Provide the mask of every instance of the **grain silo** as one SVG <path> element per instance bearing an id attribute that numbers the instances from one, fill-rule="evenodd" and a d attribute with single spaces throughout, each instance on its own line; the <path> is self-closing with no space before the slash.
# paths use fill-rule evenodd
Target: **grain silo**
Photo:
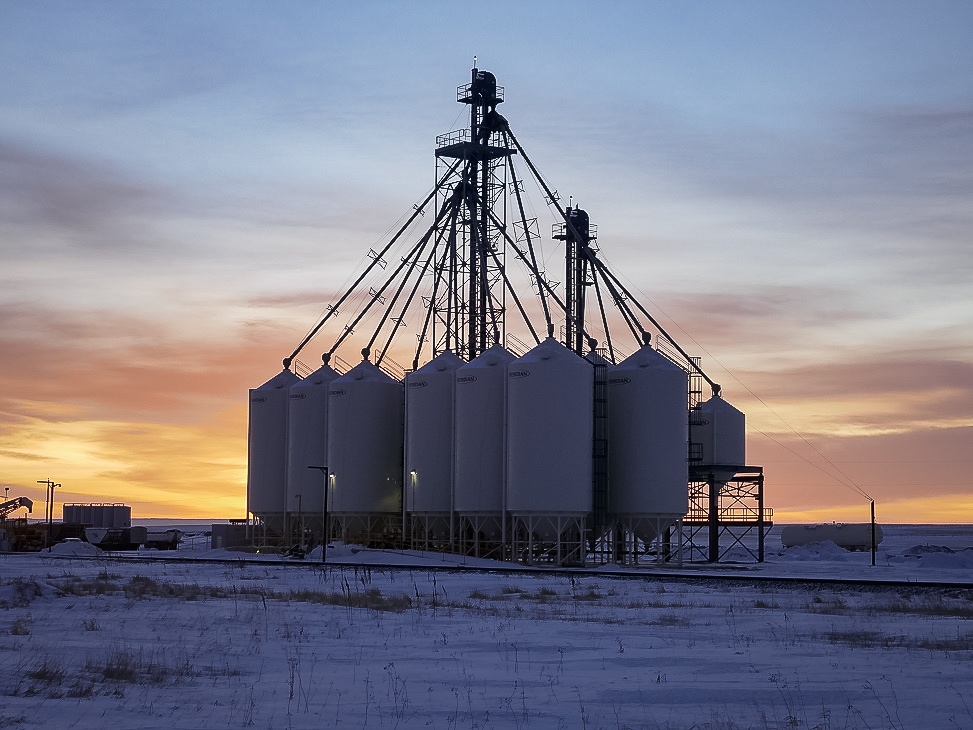
<path id="1" fill-rule="evenodd" d="M 454 383 L 456 370 L 465 364 L 463 360 L 450 351 L 446 351 L 405 377 L 405 445 L 404 510 L 407 522 L 407 532 L 414 547 L 425 549 L 440 549 L 449 545 L 452 535 L 451 527 L 453 471 L 452 455 Z"/>
<path id="2" fill-rule="evenodd" d="M 494 345 L 455 371 L 455 397 L 453 450 L 454 466 L 454 510 L 459 523 L 459 538 L 463 551 L 476 555 L 488 555 L 497 552 L 503 539 L 504 491 L 504 407 L 507 365 L 515 357 L 500 345 Z"/>
<path id="3" fill-rule="evenodd" d="M 328 429 L 327 443 L 329 538 L 377 545 L 400 544 L 401 534 L 403 447 L 403 385 L 385 373 L 373 363 L 365 360 L 329 384 Z"/>
<path id="4" fill-rule="evenodd" d="M 584 562 L 584 535 L 590 521 L 592 505 L 593 365 L 552 338 L 548 338 L 530 351 L 507 366 L 506 489 L 506 508 L 512 519 L 515 557 L 527 563 L 540 559 L 564 564 Z"/>
<path id="5" fill-rule="evenodd" d="M 308 467 L 327 465 L 327 417 L 330 383 L 339 377 L 338 373 L 325 362 L 321 367 L 290 387 L 289 394 L 287 441 L 288 462 L 286 507 L 287 519 L 285 543 L 301 545 L 320 542 L 324 534 L 324 476 L 321 470 Z"/>
<path id="6" fill-rule="evenodd" d="M 648 544 L 688 511 L 687 481 L 688 477 L 688 377 L 686 371 L 648 345 L 609 369 L 609 461 L 610 467 L 609 512 L 623 534 Z M 635 551 L 637 545 L 627 545 L 628 552 Z"/>
<path id="7" fill-rule="evenodd" d="M 715 396 L 699 404 L 691 412 L 691 441 L 698 446 L 697 463 L 703 467 L 712 468 L 731 474 L 746 464 L 746 448 L 745 415 L 722 398 Z"/>
<path id="8" fill-rule="evenodd" d="M 258 534 L 261 539 L 279 541 L 283 533 L 286 507 L 287 451 L 287 416 L 290 387 L 301 380 L 292 371 L 285 369 L 259 387 L 249 391 L 247 511 L 258 519 Z"/>

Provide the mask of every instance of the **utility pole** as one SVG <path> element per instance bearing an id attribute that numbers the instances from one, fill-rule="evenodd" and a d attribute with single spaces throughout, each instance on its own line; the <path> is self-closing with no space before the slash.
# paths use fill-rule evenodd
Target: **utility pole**
<path id="1" fill-rule="evenodd" d="M 45 480 L 37 480 L 37 483 L 47 485 L 47 504 L 45 517 L 47 522 L 46 546 L 50 553 L 51 545 L 53 525 L 54 495 L 55 488 L 63 486 L 60 483 L 54 483 L 51 479 Z"/>

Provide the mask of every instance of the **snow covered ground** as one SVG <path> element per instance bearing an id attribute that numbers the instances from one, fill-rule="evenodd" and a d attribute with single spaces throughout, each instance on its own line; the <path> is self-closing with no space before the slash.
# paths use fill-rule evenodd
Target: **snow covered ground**
<path id="1" fill-rule="evenodd" d="M 780 551 L 772 535 L 764 565 L 638 569 L 622 576 L 447 569 L 463 558 L 335 548 L 327 556 L 342 565 L 242 563 L 239 554 L 201 550 L 178 554 L 208 559 L 174 563 L 171 554 L 155 553 L 153 562 L 132 562 L 105 555 L 75 556 L 90 545 L 61 546 L 52 554 L 0 555 L 0 728 L 213 728 L 217 727 L 302 728 L 973 728 L 973 549 L 973 526 L 887 526 L 875 568 L 869 554 L 847 553 L 831 545 Z M 909 584 L 828 586 L 767 580 L 776 576 L 874 578 Z M 956 584 L 951 587 L 921 585 L 928 580 Z"/>

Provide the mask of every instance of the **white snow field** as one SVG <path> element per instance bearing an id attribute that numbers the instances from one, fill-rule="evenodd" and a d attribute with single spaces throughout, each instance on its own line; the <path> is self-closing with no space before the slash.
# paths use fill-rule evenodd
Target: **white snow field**
<path id="1" fill-rule="evenodd" d="M 327 556 L 344 565 L 243 563 L 238 553 L 178 552 L 211 560 L 177 561 L 163 552 L 139 563 L 104 555 L 73 556 L 91 546 L 58 547 L 52 554 L 0 554 L 0 728 L 503 728 L 973 728 L 973 549 L 973 526 L 940 526 L 911 531 L 889 525 L 876 568 L 867 554 L 852 554 L 830 545 L 780 551 L 771 539 L 765 565 L 645 567 L 621 575 L 523 571 L 481 572 L 449 567 L 463 558 L 337 548 Z M 768 580 L 771 576 L 868 578 L 903 583 L 826 585 Z"/>

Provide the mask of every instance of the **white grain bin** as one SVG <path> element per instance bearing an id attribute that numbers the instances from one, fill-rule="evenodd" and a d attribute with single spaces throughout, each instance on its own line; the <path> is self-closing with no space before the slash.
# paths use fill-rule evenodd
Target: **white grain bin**
<path id="1" fill-rule="evenodd" d="M 323 365 L 290 388 L 289 397 L 287 442 L 288 460 L 287 493 L 286 510 L 290 515 L 299 516 L 306 528 L 316 533 L 320 531 L 323 517 L 324 474 L 319 470 L 307 467 L 327 465 L 327 418 L 330 383 L 339 377 L 338 373 L 327 364 Z"/>
<path id="2" fill-rule="evenodd" d="M 495 345 L 455 371 L 454 450 L 455 467 L 454 508 L 458 513 L 489 513 L 499 515 L 503 509 L 504 454 L 503 448 L 506 366 L 515 357 L 500 345 Z"/>
<path id="3" fill-rule="evenodd" d="M 62 510 L 62 519 L 64 523 L 77 524 L 88 526 L 92 526 L 91 511 L 91 504 L 64 504 Z"/>
<path id="4" fill-rule="evenodd" d="M 92 504 L 67 504 L 63 506 L 62 517 L 63 523 L 80 524 L 88 527 L 109 528 L 126 528 L 131 527 L 131 506 L 119 504 Z"/>
<path id="5" fill-rule="evenodd" d="M 260 387 L 249 390 L 248 467 L 247 491 L 248 511 L 262 519 L 268 529 L 279 534 L 282 530 L 284 513 L 286 508 L 287 446 L 287 416 L 289 388 L 300 380 L 292 371 L 285 369 Z"/>
<path id="6" fill-rule="evenodd" d="M 127 528 L 131 527 L 131 507 L 127 505 L 116 504 L 112 506 L 111 513 L 112 527 Z"/>
<path id="7" fill-rule="evenodd" d="M 688 380 L 686 371 L 647 345 L 609 370 L 609 416 L 610 510 L 615 516 L 671 515 L 682 517 L 688 509 L 688 409 Z"/>
<path id="8" fill-rule="evenodd" d="M 452 479 L 453 390 L 456 370 L 466 363 L 455 354 L 446 350 L 427 364 L 406 376 L 405 475 L 405 512 L 448 514 L 452 508 Z"/>
<path id="9" fill-rule="evenodd" d="M 703 467 L 741 467 L 746 465 L 745 422 L 745 415 L 720 397 L 715 396 L 699 404 L 691 415 L 690 437 L 693 443 L 699 445 L 701 460 L 696 463 Z M 725 469 L 718 470 L 729 473 L 739 471 L 735 468 Z"/>
<path id="10" fill-rule="evenodd" d="M 561 513 L 584 515 L 592 510 L 592 441 L 593 375 L 592 364 L 552 338 L 549 338 L 507 366 L 507 458 L 506 509 L 513 514 L 555 515 Z"/>
<path id="11" fill-rule="evenodd" d="M 401 515 L 401 507 L 403 432 L 403 386 L 369 361 L 363 361 L 342 376 L 332 381 L 329 387 L 327 463 L 330 475 L 329 512 L 338 516 Z"/>

